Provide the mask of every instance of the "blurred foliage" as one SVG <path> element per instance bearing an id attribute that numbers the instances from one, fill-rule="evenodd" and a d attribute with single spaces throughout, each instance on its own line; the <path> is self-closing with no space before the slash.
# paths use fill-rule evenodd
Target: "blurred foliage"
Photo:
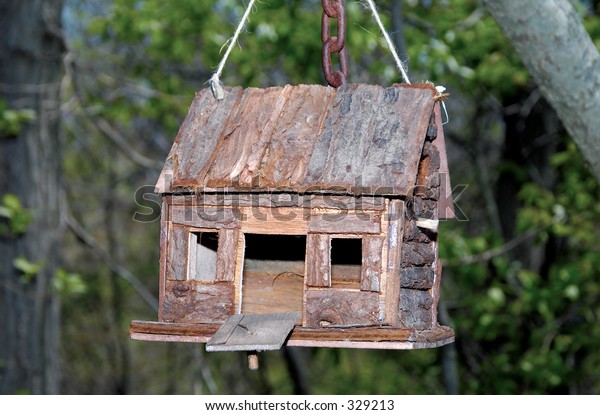
<path id="1" fill-rule="evenodd" d="M 9 137 L 18 135 L 23 125 L 24 124 L 35 119 L 36 115 L 35 111 L 30 109 L 18 109 L 20 110 L 9 109 L 5 99 L 0 99 L 0 134 Z"/>
<path id="2" fill-rule="evenodd" d="M 27 259 L 23 257 L 18 257 L 13 260 L 13 265 L 21 274 L 20 278 L 22 282 L 26 284 L 31 283 L 34 278 L 40 271 L 43 267 L 43 262 L 34 263 Z"/>
<path id="3" fill-rule="evenodd" d="M 598 391 L 597 360 L 593 351 L 600 347 L 600 332 L 598 325 L 600 283 L 597 278 L 600 267 L 600 236 L 597 231 L 600 220 L 600 188 L 587 170 L 574 144 L 568 140 L 565 150 L 557 153 L 552 158 L 552 163 L 562 174 L 552 193 L 531 182 L 524 185 L 518 196 L 523 202 L 518 219 L 518 233 L 523 234 L 533 230 L 533 245 L 548 250 L 555 250 L 547 268 L 536 271 L 523 267 L 519 260 L 506 255 L 499 255 L 484 263 L 452 268 L 453 280 L 452 295 L 462 295 L 454 300 L 461 305 L 452 315 L 459 343 L 473 342 L 478 347 L 468 352 L 482 355 L 473 359 L 472 379 L 466 383 L 465 392 L 511 394 L 527 392 L 532 393 L 568 392 L 578 391 L 577 387 L 585 384 L 590 392 Z M 441 235 L 440 245 L 443 257 L 458 259 L 492 249 L 502 242 L 496 237 L 480 235 L 467 238 L 452 229 Z"/>
<path id="4" fill-rule="evenodd" d="M 3 195 L 0 206 L 0 234 L 15 236 L 25 233 L 32 219 L 29 210 L 23 207 L 20 199 L 14 194 L 6 193 L 8 194 Z"/>
<path id="5" fill-rule="evenodd" d="M 442 225 L 439 247 L 445 266 L 442 298 L 449 315 L 441 315 L 442 322 L 457 329 L 456 359 L 453 363 L 441 349 L 404 352 L 316 349 L 299 351 L 311 393 L 367 394 L 444 393 L 448 388 L 444 365 L 457 364 L 459 393 L 598 393 L 600 389 L 599 327 L 597 323 L 600 261 L 600 191 L 570 139 L 561 130 L 543 138 L 555 148 L 546 163 L 554 178 L 550 184 L 536 179 L 534 168 L 520 160 L 505 157 L 501 150 L 514 137 L 506 136 L 508 118 L 518 116 L 520 124 L 531 120 L 535 85 L 490 16 L 476 0 L 404 0 L 403 27 L 412 81 L 427 80 L 448 87 L 450 120 L 447 132 L 453 182 L 471 185 L 458 203 L 471 220 Z M 115 261 L 125 266 L 158 297 L 158 222 L 141 223 L 130 220 L 136 210 L 133 196 L 137 188 L 153 184 L 196 90 L 204 88 L 246 6 L 241 1 L 69 0 L 65 14 L 72 63 L 64 89 L 65 151 L 64 168 L 69 206 L 73 214 Z M 293 393 L 294 385 L 283 353 L 263 353 L 260 373 L 246 371 L 243 354 L 204 354 L 197 345 L 132 342 L 127 339 L 127 325 L 132 318 L 154 320 L 157 315 L 113 268 L 88 248 L 80 249 L 81 236 L 67 236 L 63 251 L 65 270 L 56 274 L 56 289 L 63 293 L 63 335 L 65 365 L 63 390 L 67 393 Z M 221 77 L 225 84 L 263 87 L 288 83 L 324 83 L 321 73 L 320 4 L 319 0 L 283 0 L 258 3 Z M 369 12 L 359 2 L 347 1 L 351 81 L 388 85 L 400 79 Z M 497 211 L 514 208 L 516 242 L 503 238 L 495 223 Z M 591 36 L 600 43 L 600 18 L 589 2 L 576 2 Z M 495 187 L 506 171 L 516 180 L 518 192 L 503 193 Z M 390 0 L 378 2 L 385 26 L 391 27 Z M 540 146 L 536 137 L 526 137 L 534 155 Z"/>
<path id="6" fill-rule="evenodd" d="M 61 268 L 58 268 L 55 273 L 55 277 L 53 281 L 54 287 L 63 298 L 67 297 L 80 295 L 85 294 L 87 289 L 85 283 L 82 278 L 80 274 L 69 272 Z"/>

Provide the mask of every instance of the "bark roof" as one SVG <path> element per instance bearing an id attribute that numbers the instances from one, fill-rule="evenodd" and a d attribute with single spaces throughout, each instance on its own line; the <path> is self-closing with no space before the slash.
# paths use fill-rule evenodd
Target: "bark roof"
<path id="1" fill-rule="evenodd" d="M 208 88 L 198 92 L 181 127 L 170 152 L 156 187 L 158 193 L 177 193 L 185 191 L 210 191 L 218 189 L 243 192 L 254 191 L 332 192 L 336 193 L 406 195 L 415 183 L 421 153 L 434 104 L 435 89 L 430 85 L 396 85 L 386 88 L 377 85 L 351 84 L 337 89 L 316 85 L 303 85 L 266 88 L 226 88 L 225 98 L 220 102 L 215 99 Z"/>

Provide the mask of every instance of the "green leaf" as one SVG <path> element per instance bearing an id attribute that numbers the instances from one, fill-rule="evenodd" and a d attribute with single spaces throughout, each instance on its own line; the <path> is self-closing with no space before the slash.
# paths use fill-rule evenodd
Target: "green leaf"
<path id="1" fill-rule="evenodd" d="M 1 224 L 0 229 L 1 233 L 8 233 L 12 235 L 17 235 L 25 233 L 32 219 L 28 209 L 24 208 L 19 198 L 15 195 L 10 193 L 4 195 L 2 199 L 2 205 L 0 205 L 0 217 L 8 219 L 8 228 L 5 224 Z"/>
<path id="2" fill-rule="evenodd" d="M 23 124 L 33 121 L 36 117 L 35 111 L 30 109 L 23 109 L 13 110 L 8 108 L 6 101 L 0 99 L 0 134 L 4 134 L 8 136 L 14 136 L 18 135 Z"/>
<path id="3" fill-rule="evenodd" d="M 4 206 L 0 206 L 0 217 L 8 218 L 10 219 L 12 215 L 12 210 Z"/>
<path id="4" fill-rule="evenodd" d="M 21 278 L 23 282 L 27 283 L 31 282 L 33 278 L 43 267 L 43 263 L 42 261 L 35 263 L 31 262 L 23 257 L 18 257 L 13 260 L 13 266 L 23 274 Z"/>
<path id="5" fill-rule="evenodd" d="M 60 294 L 64 296 L 74 296 L 78 295 L 85 294 L 87 290 L 87 287 L 81 275 L 76 273 L 72 273 L 68 272 L 61 268 L 57 268 L 55 272 L 53 283 L 55 290 Z"/>
<path id="6" fill-rule="evenodd" d="M 13 211 L 17 211 L 21 209 L 22 205 L 20 200 L 16 195 L 8 193 L 3 196 L 2 201 L 4 206 L 9 209 Z"/>

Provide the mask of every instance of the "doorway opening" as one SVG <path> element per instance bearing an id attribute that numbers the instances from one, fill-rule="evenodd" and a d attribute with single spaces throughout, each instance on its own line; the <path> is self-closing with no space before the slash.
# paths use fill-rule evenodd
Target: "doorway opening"
<path id="1" fill-rule="evenodd" d="M 290 312 L 298 312 L 302 315 L 303 307 L 304 281 L 306 254 L 306 235 L 282 235 L 244 234 L 245 245 L 242 280 L 242 313 L 259 314 Z"/>

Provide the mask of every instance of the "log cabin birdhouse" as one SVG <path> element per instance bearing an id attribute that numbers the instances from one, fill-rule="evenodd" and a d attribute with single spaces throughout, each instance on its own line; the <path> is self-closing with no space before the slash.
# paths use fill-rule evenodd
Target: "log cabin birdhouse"
<path id="1" fill-rule="evenodd" d="M 336 89 L 328 86 L 303 85 L 266 88 L 225 88 L 222 101 L 214 98 L 209 88 L 198 92 L 175 140 L 155 189 L 163 198 L 160 245 L 159 310 L 157 322 L 133 321 L 130 332 L 132 339 L 207 343 L 207 350 L 268 350 L 286 346 L 410 349 L 437 347 L 454 341 L 454 330 L 438 325 L 437 312 L 442 268 L 438 253 L 438 221 L 453 216 L 439 98 L 436 89 L 430 84 L 382 86 L 348 83 Z"/>

